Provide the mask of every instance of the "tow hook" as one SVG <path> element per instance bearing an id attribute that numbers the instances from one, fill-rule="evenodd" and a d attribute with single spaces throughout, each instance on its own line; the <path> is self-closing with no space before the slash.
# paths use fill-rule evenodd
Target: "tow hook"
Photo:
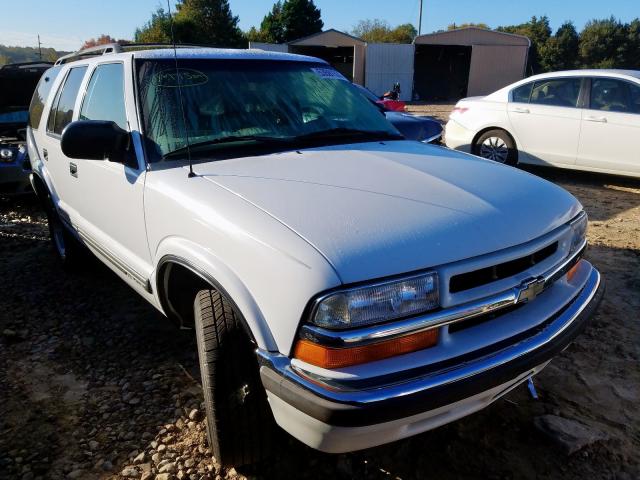
<path id="1" fill-rule="evenodd" d="M 533 399 L 536 400 L 538 399 L 538 395 L 533 381 L 533 376 L 530 376 L 527 381 L 527 386 L 530 394 Z"/>

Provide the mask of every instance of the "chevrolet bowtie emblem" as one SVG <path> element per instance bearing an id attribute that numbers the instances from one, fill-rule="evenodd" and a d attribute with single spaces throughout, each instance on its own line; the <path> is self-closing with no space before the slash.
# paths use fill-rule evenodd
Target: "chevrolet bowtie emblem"
<path id="1" fill-rule="evenodd" d="M 525 303 L 534 300 L 544 289 L 545 283 L 545 279 L 541 277 L 536 278 L 528 279 L 520 284 L 519 288 L 519 292 L 518 296 L 517 303 Z"/>

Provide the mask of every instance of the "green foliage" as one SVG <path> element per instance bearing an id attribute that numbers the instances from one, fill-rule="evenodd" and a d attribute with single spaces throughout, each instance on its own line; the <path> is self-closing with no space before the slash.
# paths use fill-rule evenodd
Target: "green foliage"
<path id="1" fill-rule="evenodd" d="M 490 30 L 490 28 L 487 24 L 483 23 L 477 23 L 469 22 L 467 23 L 457 24 L 455 23 L 449 24 L 447 28 L 448 31 L 462 28 L 473 27 Z"/>
<path id="2" fill-rule="evenodd" d="M 547 42 L 551 36 L 551 29 L 549 25 L 549 18 L 546 16 L 539 17 L 533 16 L 529 22 L 518 25 L 498 27 L 497 31 L 527 36 L 531 41 L 531 47 L 529 53 L 527 70 L 531 73 L 538 73 L 542 71 L 542 56 Z"/>
<path id="3" fill-rule="evenodd" d="M 284 41 L 288 42 L 323 31 L 322 30 L 324 24 L 321 18 L 321 11 L 317 8 L 312 0 L 285 0 L 282 6 L 282 21 L 284 28 Z"/>
<path id="4" fill-rule="evenodd" d="M 555 71 L 572 69 L 579 67 L 579 36 L 572 22 L 565 22 L 556 32 L 554 36 L 549 38 L 545 44 L 540 49 L 541 57 L 540 59 L 542 71 Z"/>
<path id="5" fill-rule="evenodd" d="M 259 31 L 253 26 L 245 35 L 247 40 L 274 43 L 284 43 L 321 32 L 324 24 L 321 18 L 321 11 L 317 8 L 312 0 L 278 0 L 273 6 L 270 12 L 263 18 Z"/>
<path id="6" fill-rule="evenodd" d="M 579 34 L 571 22 L 565 22 L 552 36 L 548 18 L 544 16 L 539 18 L 534 16 L 529 22 L 518 25 L 498 27 L 497 31 L 526 35 L 531 41 L 527 70 L 529 74 L 577 68 L 621 68 L 640 69 L 640 19 L 636 18 L 628 24 L 623 23 L 613 17 L 600 20 L 590 20 Z"/>
<path id="7" fill-rule="evenodd" d="M 352 34 L 370 43 L 411 43 L 417 34 L 417 31 L 412 24 L 405 24 L 399 25 L 393 28 L 385 20 L 377 19 L 371 20 L 362 20 L 352 29 Z"/>
<path id="8" fill-rule="evenodd" d="M 232 15 L 229 5 L 228 0 L 182 0 L 177 5 L 177 10 L 173 15 L 173 30 L 176 43 L 188 43 L 203 44 L 221 47 L 246 47 L 246 42 L 238 26 L 238 17 Z M 135 41 L 139 43 L 171 43 L 172 16 L 160 6 L 152 15 L 151 19 L 142 27 L 137 29 L 135 33 Z"/>
<path id="9" fill-rule="evenodd" d="M 177 7 L 175 18 L 174 32 L 181 42 L 190 43 L 200 43 L 220 47 L 245 47 L 246 43 L 242 33 L 238 26 L 239 18 L 232 14 L 228 0 L 183 0 Z"/>
<path id="10" fill-rule="evenodd" d="M 171 17 L 163 8 L 158 7 L 156 11 L 152 13 L 151 19 L 143 26 L 137 29 L 136 29 L 134 37 L 137 43 L 171 43 Z"/>
<path id="11" fill-rule="evenodd" d="M 39 52 L 37 48 L 29 47 L 17 47 L 0 45 L 0 64 L 7 63 L 16 63 L 36 61 L 40 60 Z M 52 48 L 42 48 L 42 60 L 45 61 L 53 62 L 61 56 L 71 52 L 57 51 Z"/>
<path id="12" fill-rule="evenodd" d="M 260 34 L 262 38 L 260 41 L 271 43 L 282 43 L 286 42 L 285 27 L 283 13 L 283 6 L 280 0 L 273 5 L 272 10 L 263 19 L 260 26 Z"/>
<path id="13" fill-rule="evenodd" d="M 617 66 L 622 67 L 626 66 L 626 62 L 625 53 L 627 49 L 627 35 L 628 25 L 624 25 L 613 17 L 605 20 L 593 20 L 587 23 L 580 36 L 580 54 L 583 66 L 591 68 L 612 68 Z"/>

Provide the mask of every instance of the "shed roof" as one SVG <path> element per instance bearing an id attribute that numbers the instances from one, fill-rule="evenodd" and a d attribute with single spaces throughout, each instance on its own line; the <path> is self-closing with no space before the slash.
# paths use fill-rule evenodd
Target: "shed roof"
<path id="1" fill-rule="evenodd" d="M 298 46 L 345 46 L 366 45 L 365 41 L 359 38 L 334 29 L 331 29 L 320 32 L 289 42 L 289 45 Z"/>
<path id="2" fill-rule="evenodd" d="M 422 35 L 415 38 L 414 43 L 419 44 L 446 45 L 460 45 L 464 46 L 481 45 L 489 45 L 530 46 L 530 42 L 529 38 L 525 36 L 490 30 L 477 27 L 464 27 L 464 28 Z"/>

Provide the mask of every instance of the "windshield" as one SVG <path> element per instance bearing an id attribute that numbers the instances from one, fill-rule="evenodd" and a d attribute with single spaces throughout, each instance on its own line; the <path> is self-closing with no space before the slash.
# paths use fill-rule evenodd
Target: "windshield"
<path id="1" fill-rule="evenodd" d="M 357 139 L 364 140 L 363 134 L 368 134 L 367 140 L 398 137 L 398 132 L 370 102 L 336 71 L 326 64 L 288 61 L 194 59 L 178 60 L 178 76 L 174 60 L 139 60 L 137 66 L 139 94 L 148 154 L 152 162 L 165 158 L 186 158 L 187 136 L 193 156 L 238 147 L 237 143 L 249 144 L 251 148 L 273 148 L 274 144 L 288 144 L 297 141 L 317 141 L 343 143 Z M 185 110 L 180 109 L 180 96 Z"/>

